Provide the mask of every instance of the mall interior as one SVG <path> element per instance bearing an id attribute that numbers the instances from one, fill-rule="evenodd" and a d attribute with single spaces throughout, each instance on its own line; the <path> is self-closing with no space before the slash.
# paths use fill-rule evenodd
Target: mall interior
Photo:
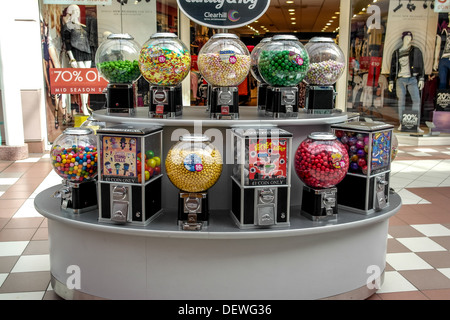
<path id="1" fill-rule="evenodd" d="M 450 1 L 416 0 L 267 0 L 262 14 L 246 23 L 221 28 L 188 17 L 180 0 L 20 0 L 0 3 L 0 300 L 148 299 L 153 300 L 450 300 L 450 78 Z M 341 74 L 330 84 L 314 86 L 303 78 L 288 86 L 295 94 L 294 117 L 287 115 L 289 110 L 270 113 L 261 108 L 263 81 L 269 83 L 275 109 L 278 89 L 261 68 L 265 39 L 269 45 L 279 39 L 304 52 L 315 40 L 336 48 L 344 61 Z M 182 106 L 182 112 L 155 116 L 159 109 L 152 69 L 144 71 L 139 53 L 157 34 L 181 43 L 190 59 L 187 71 L 171 71 L 179 81 L 174 99 Z M 240 112 L 234 118 L 214 94 L 217 85 L 211 83 L 202 55 L 225 36 L 241 46 L 250 64 L 242 80 L 232 85 L 234 105 Z M 332 134 L 334 143 L 346 146 L 340 170 L 348 174 L 330 186 L 314 188 L 300 173 L 300 149 L 307 139 L 322 142 L 325 131 Z M 107 80 L 98 56 L 112 35 L 131 35 L 137 49 L 141 69 L 124 92 Z M 220 165 L 206 163 L 198 170 L 199 155 L 191 156 L 196 168 L 190 170 L 185 157 L 180 166 L 191 171 L 211 170 L 216 179 L 203 188 L 190 190 L 171 156 L 183 142 L 195 141 L 178 139 L 177 130 L 196 131 L 199 124 L 204 138 L 202 149 L 220 156 Z M 88 146 L 96 145 L 95 160 L 86 145 L 82 148 L 97 169 L 80 185 L 96 185 L 88 194 L 62 172 L 59 154 L 67 136 L 80 134 L 78 128 L 93 139 Z M 287 142 L 289 153 L 276 153 L 279 172 L 267 174 L 268 168 L 251 164 L 251 140 L 241 128 L 272 133 L 271 140 Z M 342 132 L 367 137 L 366 170 L 350 172 L 357 167 L 350 142 L 343 141 Z M 106 165 L 109 157 L 137 163 L 121 175 Z M 378 133 L 389 135 L 387 157 L 375 165 L 375 151 L 381 146 Z M 330 106 L 317 108 L 312 97 L 326 87 L 331 92 Z M 125 95 L 135 104 L 116 113 L 118 104 Z M 82 42 L 86 43 L 81 61 L 71 56 Z M 250 67 L 252 52 L 260 49 L 255 72 Z M 336 198 L 320 200 L 322 191 L 339 193 Z M 306 214 L 304 207 L 309 201 L 319 206 Z M 107 141 L 111 136 L 123 138 L 120 146 Z M 80 199 L 95 202 L 94 206 L 73 203 Z M 83 33 L 73 36 L 76 23 L 81 24 Z M 117 219 L 118 207 L 130 213 Z M 239 155 L 246 154 L 244 163 L 234 162 Z M 201 175 L 196 175 L 193 185 L 202 184 Z M 211 111 L 221 103 L 219 114 L 213 116 Z M 141 149 L 148 151 L 141 165 Z M 260 180 L 254 171 L 268 175 Z M 142 212 L 131 212 L 139 205 Z M 310 68 L 314 61 L 309 51 Z M 195 212 L 188 207 L 196 202 Z M 362 209 L 356 203 L 366 201 Z M 214 70 L 216 76 L 226 71 Z"/>

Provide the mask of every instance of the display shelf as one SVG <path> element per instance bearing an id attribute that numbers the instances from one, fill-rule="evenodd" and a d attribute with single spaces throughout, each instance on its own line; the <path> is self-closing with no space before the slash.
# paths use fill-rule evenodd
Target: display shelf
<path id="1" fill-rule="evenodd" d="M 313 222 L 301 216 L 297 207 L 292 208 L 290 227 L 249 230 L 241 230 L 234 223 L 229 213 L 225 211 L 212 211 L 209 227 L 200 231 L 181 231 L 177 225 L 175 212 L 165 211 L 149 225 L 140 227 L 99 223 L 97 209 L 79 215 L 60 210 L 59 200 L 51 197 L 60 186 L 55 186 L 41 192 L 35 199 L 35 208 L 48 219 L 52 285 L 56 293 L 66 299 L 270 299 L 364 299 L 375 293 L 378 287 L 368 286 L 367 280 L 383 283 L 387 245 L 388 219 L 401 208 L 401 198 L 396 194 L 392 194 L 390 204 L 386 209 L 370 215 L 363 215 L 342 210 L 335 221 Z M 71 270 L 79 270 L 79 274 L 74 274 Z M 75 276 L 79 283 L 73 283 Z"/>
<path id="2" fill-rule="evenodd" d="M 35 206 L 38 212 L 49 219 L 61 222 L 74 227 L 102 232 L 107 232 L 126 235 L 137 235 L 147 237 L 206 239 L 250 239 L 297 236 L 325 233 L 352 229 L 379 222 L 388 218 L 397 212 L 401 205 L 401 198 L 396 194 L 391 195 L 391 202 L 388 208 L 369 215 L 358 214 L 343 209 L 339 211 L 338 219 L 319 221 L 313 221 L 300 214 L 300 207 L 296 206 L 291 208 L 290 227 L 273 227 L 253 229 L 240 229 L 232 219 L 229 210 L 217 210 L 211 213 L 210 224 L 200 231 L 192 232 L 180 230 L 177 224 L 177 213 L 172 210 L 167 210 L 161 214 L 149 224 L 145 226 L 125 225 L 101 222 L 98 221 L 98 210 L 93 210 L 78 214 L 67 211 L 61 209 L 59 199 L 54 199 L 52 195 L 62 187 L 57 185 L 42 191 L 35 199 Z"/>
<path id="3" fill-rule="evenodd" d="M 183 113 L 182 117 L 161 119 L 148 117 L 148 108 L 142 107 L 137 107 L 134 115 L 126 116 L 119 116 L 112 114 L 107 114 L 106 108 L 94 112 L 94 117 L 96 120 L 116 123 L 135 124 L 141 124 L 156 123 L 165 126 L 192 126 L 196 122 L 201 121 L 202 125 L 216 127 L 252 126 L 289 126 L 294 125 L 298 126 L 324 124 L 332 124 L 346 121 L 351 116 L 353 117 L 357 115 L 338 111 L 328 114 L 312 114 L 300 111 L 297 118 L 273 118 L 258 114 L 256 106 L 241 106 L 239 110 L 239 119 L 211 119 L 204 106 L 188 106 L 183 108 Z"/>

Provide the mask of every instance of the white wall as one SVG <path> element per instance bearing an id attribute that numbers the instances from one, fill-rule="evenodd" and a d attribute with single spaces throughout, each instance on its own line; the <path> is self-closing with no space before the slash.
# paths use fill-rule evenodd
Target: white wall
<path id="1" fill-rule="evenodd" d="M 0 81 L 2 94 L 4 126 L 5 133 L 4 138 L 8 146 L 24 145 L 24 126 L 34 125 L 37 130 L 33 130 L 33 140 L 41 140 L 46 137 L 45 128 L 45 114 L 43 94 L 40 95 L 40 101 L 36 101 L 32 114 L 23 119 L 21 91 L 39 91 L 43 93 L 42 55 L 41 51 L 40 36 L 39 9 L 37 0 L 16 0 L 12 1 L 0 1 Z"/>

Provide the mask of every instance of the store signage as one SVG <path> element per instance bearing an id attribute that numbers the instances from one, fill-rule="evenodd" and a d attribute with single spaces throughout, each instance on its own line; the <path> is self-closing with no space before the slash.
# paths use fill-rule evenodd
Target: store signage
<path id="1" fill-rule="evenodd" d="M 244 26 L 254 21 L 264 14 L 270 5 L 270 0 L 177 0 L 178 5 L 182 12 L 192 20 L 198 24 L 212 28 L 235 28 Z"/>
<path id="2" fill-rule="evenodd" d="M 367 86 L 372 87 L 377 87 L 381 69 L 382 57 L 370 57 L 369 64 L 367 82 Z"/>
<path id="3" fill-rule="evenodd" d="M 402 129 L 401 127 L 401 131 L 412 132 L 417 132 L 417 130 L 419 126 L 420 121 L 418 112 L 414 111 L 410 110 L 412 111 L 406 111 L 402 113 L 401 123 Z"/>
<path id="4" fill-rule="evenodd" d="M 438 89 L 436 95 L 436 111 L 450 111 L 450 89 Z"/>
<path id="5" fill-rule="evenodd" d="M 43 0 L 44 5 L 45 4 L 51 4 L 70 5 L 74 4 L 79 5 L 111 5 L 112 0 Z"/>
<path id="6" fill-rule="evenodd" d="M 96 68 L 51 68 L 49 72 L 50 78 L 51 94 L 101 94 L 109 82 L 100 76 Z"/>
<path id="7" fill-rule="evenodd" d="M 450 12 L 450 0 L 435 0 L 434 3 L 434 11 L 437 12 Z"/>

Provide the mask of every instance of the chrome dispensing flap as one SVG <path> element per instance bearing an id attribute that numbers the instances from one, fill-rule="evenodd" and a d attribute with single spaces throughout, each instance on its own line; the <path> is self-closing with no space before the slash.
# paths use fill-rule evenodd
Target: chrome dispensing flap
<path id="1" fill-rule="evenodd" d="M 129 191 L 130 186 L 122 185 L 111 185 L 112 202 L 111 209 L 112 207 L 111 214 L 111 221 L 118 223 L 126 223 L 129 219 L 129 209 L 131 205 L 130 202 L 131 197 L 130 196 L 130 189 Z"/>
<path id="2" fill-rule="evenodd" d="M 375 206 L 376 210 L 380 210 L 385 208 L 388 205 L 387 196 L 385 192 L 386 187 L 389 185 L 387 180 L 386 182 L 382 176 L 378 176 L 375 180 L 376 188 L 376 201 Z"/>

